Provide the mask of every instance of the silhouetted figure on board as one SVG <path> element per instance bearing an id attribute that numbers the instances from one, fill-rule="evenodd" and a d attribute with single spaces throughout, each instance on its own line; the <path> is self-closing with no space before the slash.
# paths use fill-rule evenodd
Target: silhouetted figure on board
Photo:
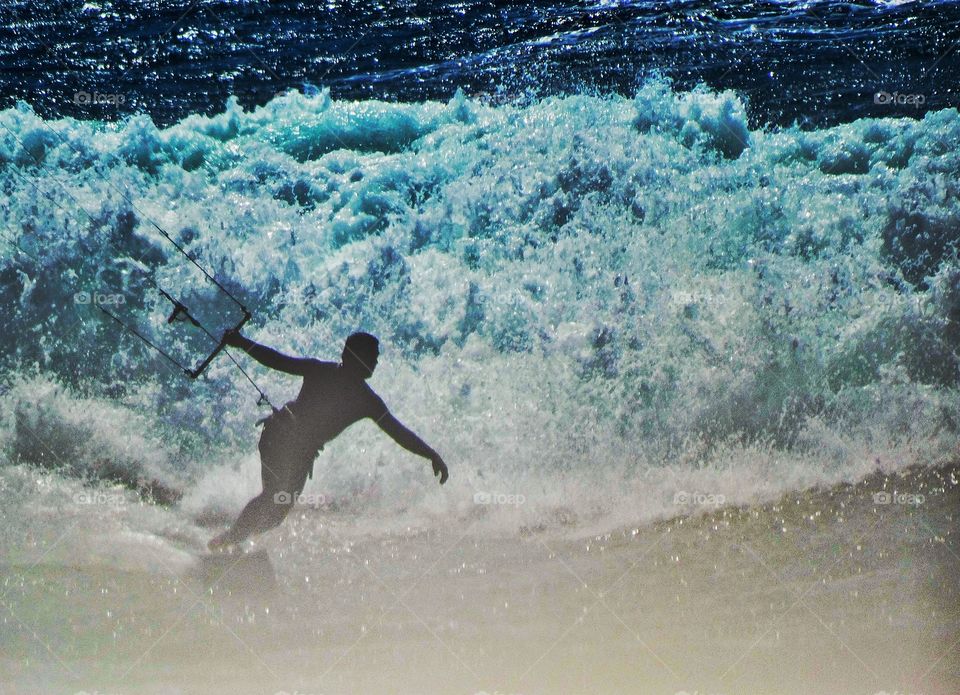
<path id="1" fill-rule="evenodd" d="M 288 357 L 232 331 L 223 336 L 227 345 L 241 349 L 268 368 L 303 377 L 303 384 L 296 399 L 279 409 L 266 419 L 259 443 L 263 491 L 247 504 L 231 528 L 211 540 L 208 545 L 211 550 L 226 547 L 279 525 L 286 516 L 302 490 L 308 476 L 312 476 L 314 459 L 323 446 L 352 424 L 364 418 L 372 419 L 380 428 L 404 448 L 431 461 L 434 473 L 441 485 L 448 479 L 448 469 L 441 456 L 398 420 L 366 382 L 372 375 L 378 363 L 379 343 L 375 336 L 360 332 L 350 335 L 344 345 L 340 364 L 313 359 Z"/>

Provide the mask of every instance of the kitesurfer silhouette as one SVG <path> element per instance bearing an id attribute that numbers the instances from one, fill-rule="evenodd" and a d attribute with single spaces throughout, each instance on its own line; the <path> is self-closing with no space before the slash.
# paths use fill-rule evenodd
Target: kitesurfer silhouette
<path id="1" fill-rule="evenodd" d="M 264 366 L 304 378 L 297 399 L 276 410 L 266 419 L 259 443 L 263 491 L 248 503 L 230 529 L 212 539 L 208 545 L 211 550 L 227 547 L 279 525 L 287 515 L 302 490 L 319 450 L 353 423 L 365 418 L 371 419 L 402 447 L 429 460 L 441 485 L 448 479 L 448 469 L 440 455 L 398 420 L 366 382 L 373 374 L 379 359 L 379 342 L 375 336 L 360 331 L 347 337 L 339 364 L 310 358 L 296 358 L 285 355 L 242 336 L 238 331 L 228 331 L 223 338 L 226 345 L 241 349 Z"/>

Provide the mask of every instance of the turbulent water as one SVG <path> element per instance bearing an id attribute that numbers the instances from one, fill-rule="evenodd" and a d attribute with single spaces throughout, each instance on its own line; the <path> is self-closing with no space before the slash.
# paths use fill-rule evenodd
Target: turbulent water
<path id="1" fill-rule="evenodd" d="M 596 84 L 547 61 L 537 91 L 507 80 L 498 96 L 471 94 L 487 72 L 465 68 L 412 85 L 419 67 L 392 65 L 366 80 L 354 56 L 331 87 L 290 90 L 260 102 L 194 90 L 188 73 L 167 105 L 147 114 L 139 97 L 104 121 L 72 105 L 52 114 L 47 90 L 0 112 L 0 523 L 0 686 L 13 692 L 346 692 L 955 693 L 960 686 L 956 507 L 960 450 L 960 113 L 949 106 L 950 76 L 932 80 L 923 104 L 827 108 L 798 119 L 798 106 L 706 79 L 727 64 L 713 56 L 696 88 L 668 70 L 638 78 L 643 51 L 628 43 L 614 76 Z M 345 335 L 363 329 L 381 337 L 381 363 L 371 383 L 397 416 L 439 450 L 450 466 L 451 481 L 438 488 L 426 462 L 404 452 L 370 423 L 357 425 L 324 450 L 292 520 L 257 543 L 271 554 L 200 566 L 195 554 L 259 490 L 257 391 L 222 353 L 196 382 L 184 377 L 216 344 L 188 322 L 167 323 L 173 304 L 157 288 L 184 303 L 214 337 L 242 317 L 229 292 L 253 312 L 245 334 L 285 352 L 336 360 Z M 615 10 L 649 53 L 653 22 L 686 6 L 610 3 L 572 13 L 553 6 L 542 21 L 567 45 L 566 64 L 581 67 L 603 48 L 584 18 Z M 914 37 L 951 35 L 957 5 L 905 3 L 847 9 Z M 45 22 L 10 23 L 21 98 L 31 85 L 29 51 Z M 232 354 L 275 405 L 295 397 L 299 383 Z M 781 3 L 751 21 L 787 33 L 801 6 Z M 536 76 L 526 63 L 486 48 L 498 71 Z M 226 58 L 203 46 L 195 69 L 209 77 Z M 166 353 L 168 359 L 97 310 L 99 304 Z M 712 34 L 697 44 L 702 57 L 724 43 Z M 211 282 L 163 235 L 163 231 L 223 287 Z M 70 25 L 72 15 L 52 13 L 48 25 Z M 68 72 L 57 89 L 82 88 Z M 88 48 L 64 53 L 79 66 Z M 515 22 L 535 34 L 530 14 Z"/>
<path id="2" fill-rule="evenodd" d="M 960 5 L 950 0 L 759 0 L 708 2 L 701 0 L 574 0 L 530 3 L 519 0 L 449 0 L 392 2 L 264 0 L 91 0 L 87 2 L 10 0 L 0 9 L 1 107 L 26 99 L 44 116 L 68 115 L 113 120 L 120 115 L 144 111 L 165 126 L 193 113 L 216 114 L 229 95 L 237 95 L 244 106 L 262 105 L 279 92 L 312 84 L 328 84 L 335 99 L 446 100 L 459 89 L 496 100 L 589 91 L 630 95 L 655 70 L 674 78 L 685 90 L 701 83 L 749 94 L 754 123 L 825 125 L 863 116 L 921 112 L 957 106 L 960 60 L 954 48 L 960 36 Z M 877 92 L 921 96 L 921 103 L 875 102 Z"/>

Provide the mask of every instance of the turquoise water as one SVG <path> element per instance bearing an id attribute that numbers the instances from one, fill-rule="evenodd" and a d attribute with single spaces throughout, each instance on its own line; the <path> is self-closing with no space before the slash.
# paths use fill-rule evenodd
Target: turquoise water
<path id="1" fill-rule="evenodd" d="M 247 334 L 288 353 L 336 358 L 344 335 L 361 328 L 381 336 L 385 353 L 372 383 L 398 415 L 448 456 L 464 505 L 472 488 L 526 494 L 525 515 L 565 508 L 602 517 L 617 508 L 643 518 L 669 510 L 679 470 L 736 499 L 850 479 L 872 469 L 941 464 L 957 451 L 957 316 L 960 309 L 960 269 L 950 250 L 958 215 L 955 177 L 960 123 L 956 109 L 929 113 L 922 119 L 867 119 L 822 130 L 750 129 L 737 93 L 673 92 L 666 81 L 652 81 L 631 98 L 580 95 L 498 107 L 460 96 L 447 103 L 342 102 L 293 92 L 249 113 L 234 103 L 214 118 L 195 116 L 162 130 L 142 116 L 118 124 L 40 119 L 25 107 L 1 115 L 5 238 L 3 264 L 4 363 L 9 403 L 2 436 L 8 458 L 87 473 L 113 467 L 196 495 L 213 468 L 247 467 L 250 486 L 196 502 L 197 513 L 228 514 L 255 484 L 256 393 L 223 355 L 194 383 L 94 309 L 99 300 L 185 364 L 196 365 L 213 345 L 190 325 L 165 323 L 171 307 L 146 278 L 176 293 L 215 334 L 239 320 L 237 308 L 149 224 L 159 223 L 255 313 Z M 397 514 L 414 506 L 460 504 L 426 486 L 423 465 L 362 425 L 318 462 L 331 498 Z M 242 360 L 275 404 L 295 396 L 298 384 Z"/>

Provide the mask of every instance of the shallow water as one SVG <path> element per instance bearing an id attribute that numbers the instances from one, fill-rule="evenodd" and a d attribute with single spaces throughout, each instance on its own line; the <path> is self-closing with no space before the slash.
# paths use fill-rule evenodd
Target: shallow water
<path id="1" fill-rule="evenodd" d="M 960 633 L 957 520 L 960 470 L 956 466 L 892 476 L 874 475 L 855 485 L 791 493 L 771 504 L 709 511 L 587 537 L 576 528 L 523 531 L 518 537 L 480 532 L 476 520 L 452 519 L 444 528 L 396 533 L 354 533 L 352 520 L 303 512 L 264 545 L 271 567 L 247 556 L 227 557 L 200 573 L 193 559 L 178 567 L 173 550 L 154 537 L 141 539 L 137 551 L 162 566 L 123 573 L 110 566 L 60 564 L 50 543 L 26 551 L 22 564 L 4 566 L 4 684 L 8 691 L 162 693 L 360 693 L 509 693 L 798 693 L 955 692 L 960 676 L 949 645 Z M 876 495 L 887 491 L 892 501 L 878 504 Z"/>

